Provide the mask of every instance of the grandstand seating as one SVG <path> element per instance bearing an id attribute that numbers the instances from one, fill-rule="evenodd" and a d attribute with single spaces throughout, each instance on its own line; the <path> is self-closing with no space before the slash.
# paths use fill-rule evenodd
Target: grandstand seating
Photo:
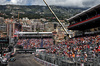
<path id="1" fill-rule="evenodd" d="M 42 48 L 41 45 L 42 39 L 19 39 L 17 43 L 17 45 L 19 45 L 23 46 L 23 49 L 27 49 L 38 48 Z M 43 48 L 49 47 L 50 44 L 53 44 L 53 39 L 49 38 L 47 39 L 43 39 Z"/>
<path id="2" fill-rule="evenodd" d="M 89 63 L 94 63 L 92 62 L 96 61 L 100 62 L 100 60 L 96 59 L 99 58 L 100 58 L 100 35 L 96 35 L 98 36 L 93 36 L 81 37 L 69 39 L 62 42 L 58 43 L 54 45 L 53 43 L 53 39 L 49 38 L 43 39 L 43 48 L 46 48 L 46 53 L 56 54 L 56 55 L 61 57 L 65 57 L 70 58 L 68 59 L 74 62 L 76 61 L 79 62 L 83 62 L 81 63 L 85 62 L 84 63 L 88 62 Z M 33 47 L 38 48 L 42 48 L 40 47 L 41 41 L 41 39 L 19 39 L 17 44 L 20 45 L 21 45 L 25 48 L 23 49 L 32 49 Z"/>

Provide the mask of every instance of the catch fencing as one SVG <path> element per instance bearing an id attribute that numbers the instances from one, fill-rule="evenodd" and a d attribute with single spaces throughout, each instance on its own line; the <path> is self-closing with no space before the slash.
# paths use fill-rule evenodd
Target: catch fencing
<path id="1" fill-rule="evenodd" d="M 73 58 L 69 58 L 65 56 L 61 56 L 54 54 L 50 53 L 46 53 L 42 52 L 40 53 L 35 53 L 35 57 L 47 62 L 60 66 L 100 66 L 100 54 L 99 52 L 98 57 L 92 58 L 87 58 L 87 62 L 82 62 L 78 60 L 82 58 L 76 58 L 78 57 Z M 41 62 L 42 62 L 42 61 L 41 60 Z"/>

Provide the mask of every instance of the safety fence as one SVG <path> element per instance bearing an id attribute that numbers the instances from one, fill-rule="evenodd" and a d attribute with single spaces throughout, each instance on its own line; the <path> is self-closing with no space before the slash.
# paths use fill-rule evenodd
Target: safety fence
<path id="1" fill-rule="evenodd" d="M 41 53 L 43 52 L 39 53 L 35 53 L 35 57 L 36 57 L 42 60 L 49 62 L 53 64 L 55 64 L 59 66 L 100 66 L 100 54 L 98 57 L 89 59 L 88 57 L 87 62 L 80 62 L 82 61 L 78 60 L 79 58 L 74 57 L 76 58 L 69 58 L 65 56 L 59 56 L 55 54 L 45 53 Z M 81 59 L 81 58 L 80 57 L 80 59 Z M 42 61 L 41 60 L 41 62 L 42 62 Z"/>
<path id="2" fill-rule="evenodd" d="M 42 60 L 36 57 L 34 57 L 34 59 L 45 66 L 59 66 L 54 64 L 53 64 L 49 62 Z"/>

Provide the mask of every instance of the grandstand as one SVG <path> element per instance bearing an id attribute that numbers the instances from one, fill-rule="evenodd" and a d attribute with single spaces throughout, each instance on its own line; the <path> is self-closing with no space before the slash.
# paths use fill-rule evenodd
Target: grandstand
<path id="1" fill-rule="evenodd" d="M 45 45 L 52 44 L 53 44 L 53 38 L 52 40 L 53 35 L 52 37 L 52 32 L 19 32 L 18 35 L 19 39 L 17 43 L 17 45 L 19 45 L 23 46 L 23 49 L 28 49 L 37 48 L 35 49 L 40 48 L 46 48 Z"/>
<path id="2" fill-rule="evenodd" d="M 100 10 L 99 12 L 100 8 L 100 4 L 98 5 L 93 7 L 88 9 L 89 10 L 86 10 L 68 19 L 68 20 L 70 24 L 68 27 L 69 30 L 73 30 L 75 33 L 74 38 L 73 38 L 68 41 L 70 46 L 71 48 L 72 46 L 72 53 L 75 53 L 75 58 L 78 58 L 74 61 L 79 62 L 83 62 L 85 66 L 100 66 L 100 59 L 99 61 L 100 57 L 100 21 L 99 23 L 100 19 Z M 74 47 L 75 45 L 78 49 L 78 50 L 74 48 L 76 47 Z M 75 52 L 76 50 L 76 54 Z M 71 45 L 72 44 L 74 45 Z M 94 62 L 95 61 L 97 62 Z"/>
<path id="3" fill-rule="evenodd" d="M 100 8 L 100 4 L 98 5 L 93 7 L 88 9 L 89 10 L 86 10 L 68 19 L 68 20 L 70 23 L 70 25 L 68 27 L 69 30 L 73 30 L 74 31 L 78 30 L 76 34 L 76 36 L 81 36 L 88 35 L 92 34 L 91 35 L 95 34 L 95 35 L 99 33 L 100 33 L 100 25 L 99 27 L 100 23 L 99 20 L 100 22 L 100 10 L 99 12 Z"/>

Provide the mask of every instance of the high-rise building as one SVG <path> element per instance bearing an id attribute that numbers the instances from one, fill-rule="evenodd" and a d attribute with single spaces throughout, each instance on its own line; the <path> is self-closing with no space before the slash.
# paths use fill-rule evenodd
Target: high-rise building
<path id="1" fill-rule="evenodd" d="M 18 22 L 14 19 L 6 19 L 5 22 L 7 25 L 7 35 L 8 37 L 11 33 L 11 37 L 14 37 L 14 34 L 22 30 L 22 24 L 21 26 L 20 22 Z M 10 31 L 11 31 L 11 32 L 10 33 Z"/>
<path id="2" fill-rule="evenodd" d="M 3 17 L 0 17 L 0 37 L 5 37 L 7 33 L 6 31 L 7 29 L 6 30 L 7 25 L 5 24 L 4 19 Z"/>

